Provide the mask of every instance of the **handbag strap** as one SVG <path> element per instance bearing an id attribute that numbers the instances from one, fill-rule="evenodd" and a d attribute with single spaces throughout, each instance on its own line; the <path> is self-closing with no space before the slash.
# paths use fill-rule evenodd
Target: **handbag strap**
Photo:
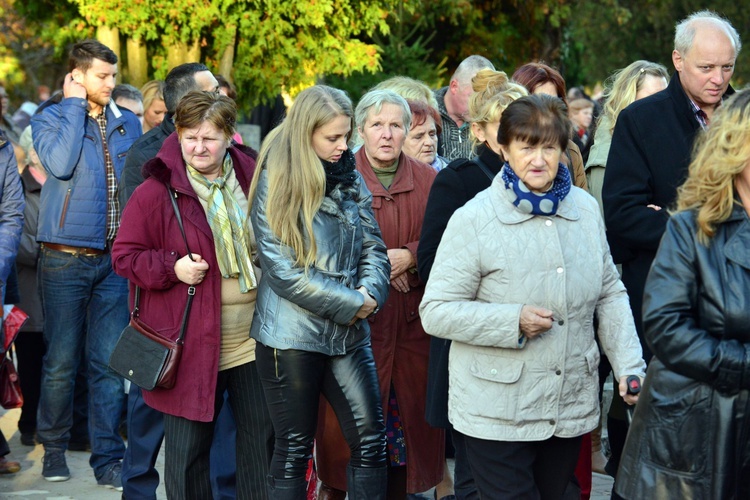
<path id="1" fill-rule="evenodd" d="M 490 170 L 488 166 L 477 156 L 470 161 L 473 161 L 476 165 L 480 167 L 480 168 L 491 181 L 494 179 L 495 175 Z"/>
<path id="2" fill-rule="evenodd" d="M 180 212 L 176 200 L 176 192 L 173 193 L 168 184 L 164 183 L 170 200 L 186 247 L 187 254 L 190 260 L 194 260 L 190 251 L 185 232 Z M 190 285 L 187 290 L 188 296 L 180 330 L 180 334 L 177 340 L 177 344 L 183 344 L 184 337 L 194 295 L 195 295 L 195 285 Z"/>
<path id="3" fill-rule="evenodd" d="M 176 193 L 177 192 L 173 193 L 168 184 L 164 183 L 166 188 L 181 232 L 182 237 L 186 247 L 187 253 L 190 259 L 190 260 L 194 260 L 190 251 L 189 248 L 181 216 L 176 200 Z"/>
<path id="4" fill-rule="evenodd" d="M 173 193 L 168 184 L 164 183 L 166 188 L 180 229 L 183 240 L 185 243 L 187 254 L 191 260 L 194 260 L 189 248 L 179 208 L 176 202 L 176 193 Z M 180 330 L 180 334 L 177 340 L 177 344 L 183 344 L 188 319 L 192 304 L 193 298 L 195 294 L 195 285 L 190 285 L 187 290 L 188 296 L 186 306 L 184 311 Z M 138 317 L 140 298 L 140 287 L 136 284 L 135 293 L 134 308 L 131 315 L 134 319 Z"/>

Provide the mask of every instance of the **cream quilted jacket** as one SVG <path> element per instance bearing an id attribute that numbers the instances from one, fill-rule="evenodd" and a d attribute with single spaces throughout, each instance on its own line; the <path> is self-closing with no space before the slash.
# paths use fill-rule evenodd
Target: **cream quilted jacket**
<path id="1" fill-rule="evenodd" d="M 455 428 L 466 435 L 489 440 L 530 441 L 577 436 L 595 429 L 599 416 L 597 370 L 600 355 L 594 339 L 593 317 L 596 310 L 599 322 L 598 335 L 617 375 L 644 375 L 645 367 L 626 292 L 611 258 L 598 205 L 592 196 L 574 186 L 553 217 L 534 216 L 520 212 L 512 204 L 499 174 L 490 186 L 453 215 L 442 238 L 420 309 L 423 326 L 430 335 L 453 340 L 449 361 L 449 417 Z M 519 336 L 519 320 L 523 304 L 544 307 L 554 312 L 553 329 L 531 340 Z"/>

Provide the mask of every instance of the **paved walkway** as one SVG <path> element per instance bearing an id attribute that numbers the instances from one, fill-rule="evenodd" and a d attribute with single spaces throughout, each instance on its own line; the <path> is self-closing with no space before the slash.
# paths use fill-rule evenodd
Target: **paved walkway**
<path id="1" fill-rule="evenodd" d="M 121 497 L 120 493 L 97 485 L 91 468 L 88 463 L 89 452 L 67 452 L 66 456 L 68 465 L 71 471 L 71 480 L 55 483 L 46 481 L 41 477 L 43 449 L 41 445 L 32 448 L 20 444 L 20 434 L 17 429 L 17 423 L 21 410 L 4 411 L 0 407 L 0 428 L 10 444 L 11 453 L 8 457 L 21 463 L 22 470 L 16 474 L 0 476 L 0 499 L 57 500 L 115 500 Z M 612 479 L 595 473 L 591 500 L 606 500 L 610 498 Z M 157 491 L 158 499 L 166 499 L 166 494 L 162 483 Z M 158 471 L 163 472 L 164 461 L 162 452 L 157 462 Z"/>
<path id="2" fill-rule="evenodd" d="M 0 499 L 61 500 L 73 499 L 78 500 L 114 500 L 122 498 L 120 492 L 97 485 L 93 472 L 88 463 L 89 452 L 66 452 L 67 463 L 71 471 L 71 479 L 63 482 L 48 482 L 42 478 L 42 468 L 43 446 L 30 447 L 22 445 L 17 427 L 20 410 L 0 410 L 0 429 L 8 441 L 11 449 L 8 459 L 20 461 L 22 469 L 19 473 L 0 476 Z M 159 499 L 166 498 L 165 488 L 161 484 L 157 492 Z M 163 452 L 156 464 L 163 472 Z"/>

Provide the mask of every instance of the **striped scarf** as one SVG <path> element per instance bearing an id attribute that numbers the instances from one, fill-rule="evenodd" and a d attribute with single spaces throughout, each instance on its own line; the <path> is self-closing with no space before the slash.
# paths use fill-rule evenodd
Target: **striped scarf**
<path id="1" fill-rule="evenodd" d="M 221 174 L 217 179 L 210 181 L 188 164 L 187 169 L 192 178 L 200 185 L 208 189 L 207 206 L 207 219 L 213 235 L 218 263 L 223 278 L 239 278 L 240 290 L 244 294 L 258 286 L 251 262 L 250 253 L 249 235 L 245 227 L 245 218 L 239 205 L 234 197 L 232 190 L 227 184 L 227 180 L 233 171 L 231 156 L 227 153 L 224 160 Z"/>

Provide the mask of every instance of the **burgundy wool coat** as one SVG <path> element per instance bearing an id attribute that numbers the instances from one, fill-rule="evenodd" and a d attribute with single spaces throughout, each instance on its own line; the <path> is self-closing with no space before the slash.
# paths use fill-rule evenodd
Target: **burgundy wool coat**
<path id="1" fill-rule="evenodd" d="M 422 327 L 418 310 L 424 290 L 424 284 L 415 272 L 409 274 L 410 291 L 405 294 L 392 288 L 388 299 L 377 314 L 370 319 L 372 346 L 378 373 L 383 407 L 387 412 L 390 386 L 394 386 L 406 442 L 407 492 L 414 493 L 428 490 L 442 480 L 444 464 L 444 430 L 430 427 L 425 420 L 425 411 L 430 340 Z M 372 194 L 372 207 L 387 249 L 409 249 L 416 262 L 417 249 L 430 188 L 437 172 L 429 166 L 401 153 L 396 175 L 389 189 L 385 189 L 374 173 L 362 147 L 355 156 L 358 169 Z M 326 402 L 320 413 L 317 449 L 319 478 L 327 484 L 341 490 L 346 490 L 346 465 L 349 459 L 348 449 L 331 407 Z"/>
<path id="2" fill-rule="evenodd" d="M 176 132 L 166 139 L 156 158 L 145 164 L 143 170 L 145 180 L 135 191 L 123 211 L 120 228 L 112 250 L 112 260 L 115 273 L 130 280 L 130 304 L 132 309 L 135 285 L 142 287 L 140 302 L 140 317 L 147 324 L 171 339 L 178 338 L 187 299 L 188 286 L 178 280 L 174 270 L 175 261 L 188 253 L 164 184 L 168 183 L 177 194 L 176 200 L 181 214 L 190 252 L 199 255 L 209 263 L 209 269 L 203 282 L 197 286 L 185 334 L 183 351 L 175 386 L 168 390 L 158 388 L 142 392 L 145 402 L 158 411 L 196 421 L 208 422 L 214 420 L 214 403 L 221 343 L 221 275 L 217 261 L 213 236 L 203 208 L 189 181 Z M 236 176 L 246 195 L 255 169 L 255 150 L 235 144 L 229 148 Z"/>

